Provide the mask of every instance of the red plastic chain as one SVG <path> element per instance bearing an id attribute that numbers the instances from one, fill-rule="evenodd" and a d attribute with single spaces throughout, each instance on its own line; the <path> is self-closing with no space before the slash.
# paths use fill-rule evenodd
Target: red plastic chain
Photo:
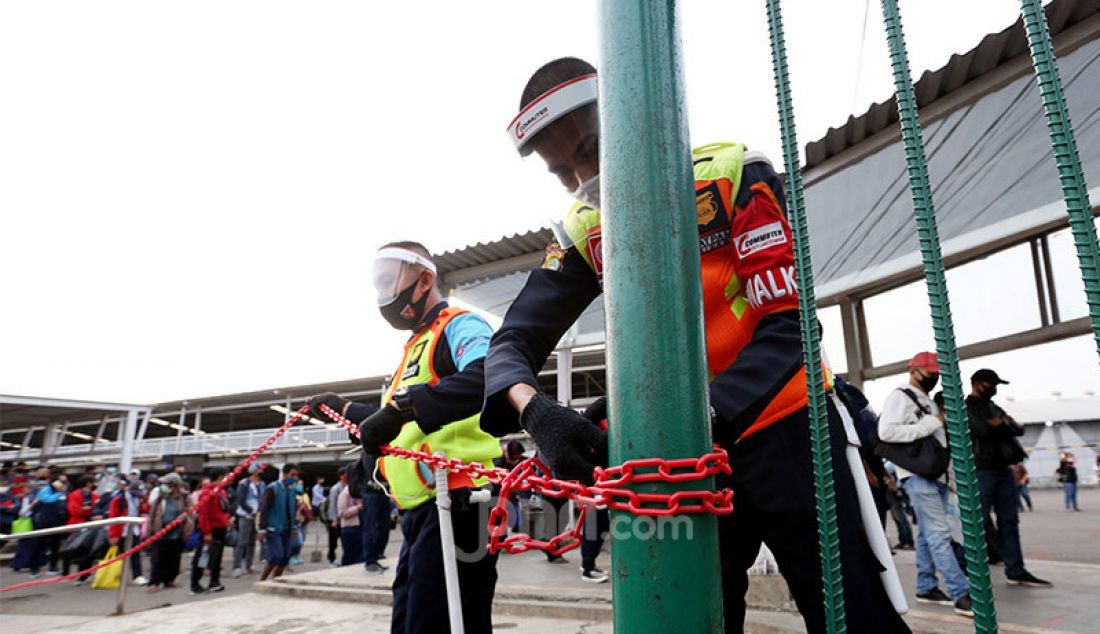
<path id="1" fill-rule="evenodd" d="M 587 486 L 579 482 L 549 477 L 550 469 L 535 457 L 526 459 L 510 471 L 436 456 L 423 452 L 387 446 L 380 447 L 383 454 L 414 460 L 435 468 L 442 468 L 474 478 L 482 477 L 502 486 L 489 518 L 490 552 L 520 553 L 535 549 L 558 555 L 577 547 L 581 542 L 580 534 L 587 509 L 603 506 L 635 515 L 657 517 L 700 513 L 731 514 L 733 491 L 727 488 L 717 491 L 679 491 L 671 493 L 639 492 L 622 487 L 629 484 L 678 483 L 702 480 L 714 475 L 731 473 L 727 453 L 719 447 L 701 457 L 676 459 L 648 458 L 630 460 L 618 466 L 594 469 L 594 485 Z M 507 535 L 508 497 L 515 491 L 533 491 L 549 497 L 571 499 L 580 504 L 581 512 L 574 528 L 545 542 L 524 534 Z M 359 428 L 327 406 L 320 405 L 323 412 L 354 435 L 359 436 Z"/>
<path id="2" fill-rule="evenodd" d="M 0 593 L 76 579 L 120 561 L 146 548 L 178 526 L 198 509 L 210 495 L 215 494 L 230 484 L 262 454 L 274 444 L 286 431 L 300 420 L 308 411 L 308 406 L 303 406 L 278 429 L 259 447 L 223 478 L 209 487 L 203 490 L 195 505 L 156 532 L 128 550 L 85 570 L 66 575 L 31 581 L 0 588 Z"/>

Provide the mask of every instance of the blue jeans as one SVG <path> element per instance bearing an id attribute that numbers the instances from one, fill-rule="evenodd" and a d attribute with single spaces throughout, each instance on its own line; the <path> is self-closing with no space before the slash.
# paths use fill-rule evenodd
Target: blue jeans
<path id="1" fill-rule="evenodd" d="M 937 570 L 943 575 L 949 594 L 954 600 L 969 592 L 969 584 L 956 559 L 951 543 L 952 532 L 948 517 L 949 492 L 946 484 L 914 475 L 904 480 L 903 487 L 917 516 L 918 534 L 916 547 L 917 569 L 917 594 L 923 593 L 938 587 Z"/>
<path id="2" fill-rule="evenodd" d="M 1066 509 L 1078 510 L 1077 495 L 1077 482 L 1068 482 L 1063 484 L 1064 492 L 1064 504 Z"/>
<path id="3" fill-rule="evenodd" d="M 996 545 L 1005 565 L 1005 572 L 1008 577 L 1017 577 L 1025 573 L 1020 542 L 1018 508 L 1019 497 L 1015 478 L 1011 469 L 1007 467 L 1001 469 L 976 469 L 981 498 L 982 509 L 988 534 L 997 536 Z M 996 514 L 996 532 L 990 531 L 993 513 Z"/>
<path id="4" fill-rule="evenodd" d="M 291 554 L 292 540 L 290 530 L 296 530 L 292 528 L 285 532 L 276 532 L 268 530 L 265 539 L 268 556 L 267 563 L 272 566 L 284 567 L 288 565 Z"/>

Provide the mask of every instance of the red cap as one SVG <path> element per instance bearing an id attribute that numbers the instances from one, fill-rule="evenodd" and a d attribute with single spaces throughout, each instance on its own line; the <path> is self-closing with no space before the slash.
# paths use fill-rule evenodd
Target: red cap
<path id="1" fill-rule="evenodd" d="M 926 370 L 931 372 L 940 373 L 940 367 L 935 353 L 931 352 L 920 352 L 911 359 L 908 364 L 908 369 L 918 368 Z"/>

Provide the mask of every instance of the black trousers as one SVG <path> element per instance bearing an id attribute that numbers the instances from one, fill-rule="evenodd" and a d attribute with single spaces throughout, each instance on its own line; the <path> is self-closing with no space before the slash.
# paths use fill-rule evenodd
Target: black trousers
<path id="1" fill-rule="evenodd" d="M 327 559 L 330 564 L 336 562 L 336 553 L 338 544 L 340 543 L 341 531 L 338 524 L 334 526 L 332 521 L 326 520 L 325 523 L 328 533 L 328 546 Z"/>
<path id="2" fill-rule="evenodd" d="M 718 518 L 726 632 L 743 632 L 747 570 L 756 558 L 762 541 L 772 551 L 810 633 L 826 632 L 808 411 L 803 409 L 729 447 L 732 474 L 718 479 L 719 486 L 733 486 L 735 512 Z M 842 424 L 829 403 L 830 436 L 848 633 L 871 633 L 910 632 L 908 627 L 892 606 L 878 576 L 882 568 L 872 552 L 863 530 L 853 479 L 844 454 L 846 440 Z"/>
<path id="3" fill-rule="evenodd" d="M 215 587 L 220 585 L 220 573 L 227 528 L 220 528 L 211 530 L 212 538 L 211 544 L 206 544 L 204 539 L 200 539 L 192 557 L 191 582 L 191 590 L 201 590 L 201 580 L 204 573 L 200 563 L 204 550 L 209 550 L 208 555 L 207 568 L 210 572 L 209 587 Z"/>
<path id="4" fill-rule="evenodd" d="M 401 522 L 404 540 L 400 553 L 393 588 L 391 634 L 442 634 L 450 631 L 437 506 L 430 501 L 404 513 Z M 487 528 L 488 508 L 487 503 L 469 504 L 468 490 L 452 491 L 451 519 L 458 556 L 458 574 L 465 631 L 470 634 L 491 634 L 491 609 L 497 577 L 496 556 L 487 552 L 488 538 Z"/>
<path id="5" fill-rule="evenodd" d="M 174 582 L 180 571 L 180 562 L 184 547 L 184 542 L 182 538 L 169 539 L 164 537 L 153 544 L 151 571 L 149 585 L 162 585 Z"/>

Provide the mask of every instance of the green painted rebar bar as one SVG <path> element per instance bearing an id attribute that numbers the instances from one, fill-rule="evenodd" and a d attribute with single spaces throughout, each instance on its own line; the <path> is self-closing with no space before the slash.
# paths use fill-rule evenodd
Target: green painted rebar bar
<path id="1" fill-rule="evenodd" d="M 1098 353 L 1100 355 L 1100 252 L 1087 189 L 1048 27 L 1040 0 L 1021 0 L 1023 17 L 1038 85 L 1052 142 L 1054 155 L 1066 205 L 1085 289 L 1087 302 Z"/>
<path id="2" fill-rule="evenodd" d="M 982 513 L 962 388 L 948 293 L 918 113 L 898 7 L 896 0 L 882 0 L 887 39 L 891 54 L 900 122 L 906 155 L 907 169 L 912 195 L 943 388 L 950 450 L 956 481 L 966 554 L 975 627 L 977 632 L 997 632 L 997 625 L 986 548 Z"/>
<path id="3" fill-rule="evenodd" d="M 676 0 L 606 0 L 600 4 L 602 66 L 600 70 L 601 194 L 607 323 L 607 363 L 611 429 L 610 458 L 613 465 L 638 457 L 676 458 L 701 455 L 712 448 L 707 395 L 700 264 L 690 145 L 688 138 L 678 14 Z M 637 517 L 616 510 L 612 514 L 612 571 L 615 632 L 664 633 L 671 627 L 684 633 L 722 632 L 722 608 L 716 516 L 708 514 L 685 515 L 674 518 Z M 713 487 L 710 479 L 702 482 L 636 485 L 635 490 L 660 492 Z"/>
<path id="4" fill-rule="evenodd" d="M 787 185 L 788 215 L 793 234 L 804 364 L 806 369 L 811 440 L 812 444 L 819 541 L 824 595 L 823 599 L 828 632 L 835 633 L 846 632 L 845 611 L 828 421 L 821 365 L 819 326 L 816 311 L 810 244 L 804 203 L 802 179 L 788 70 L 780 4 L 779 0 L 767 0 L 767 11 Z"/>

